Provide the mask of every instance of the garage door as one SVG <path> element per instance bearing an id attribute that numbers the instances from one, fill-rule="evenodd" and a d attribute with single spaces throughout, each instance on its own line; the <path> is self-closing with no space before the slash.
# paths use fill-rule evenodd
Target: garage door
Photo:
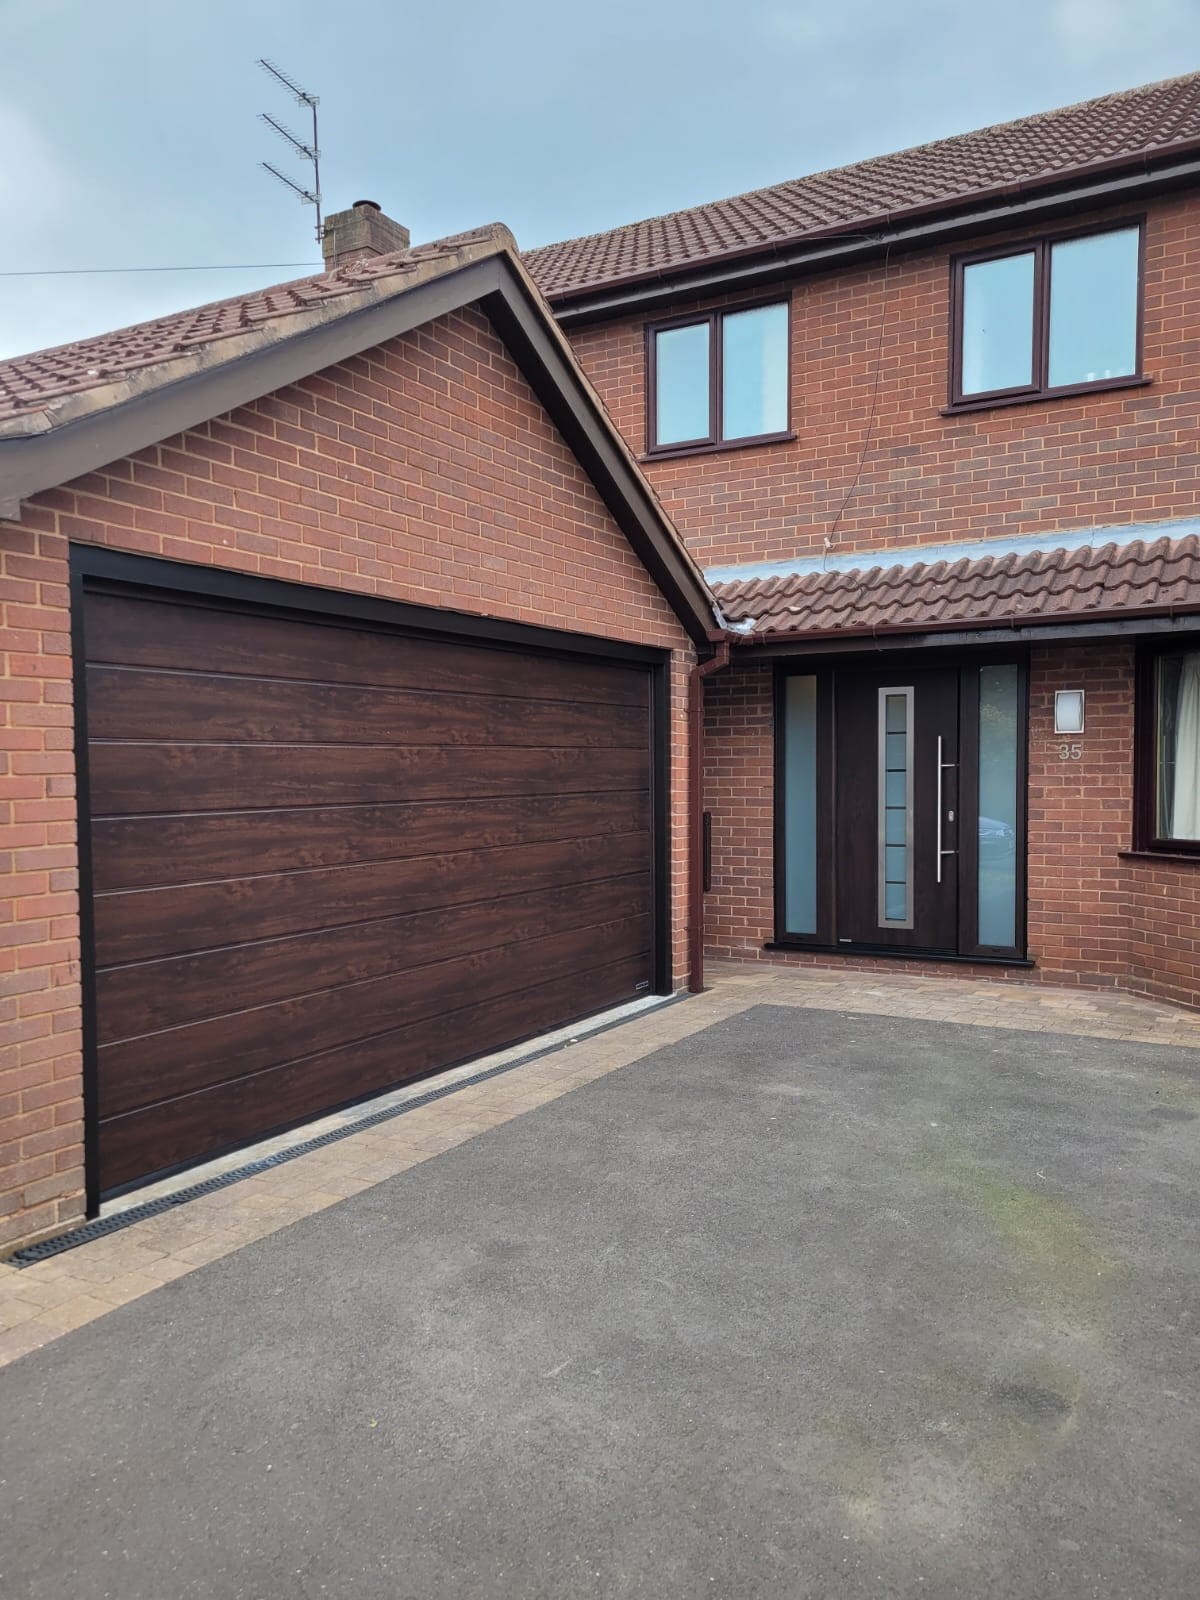
<path id="1" fill-rule="evenodd" d="M 99 1191 L 109 1194 L 359 1098 L 644 993 L 653 981 L 650 668 L 400 633 L 385 628 L 119 591 L 87 593 L 84 603 L 95 1010 L 93 1129 Z"/>

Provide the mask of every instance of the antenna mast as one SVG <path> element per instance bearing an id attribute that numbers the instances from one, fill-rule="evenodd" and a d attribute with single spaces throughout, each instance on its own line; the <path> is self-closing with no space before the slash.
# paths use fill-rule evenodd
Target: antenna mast
<path id="1" fill-rule="evenodd" d="M 260 163 L 270 174 L 294 193 L 303 203 L 314 205 L 316 213 L 316 238 L 319 245 L 322 241 L 324 232 L 320 180 L 320 154 L 318 134 L 318 97 L 307 92 L 279 67 L 267 59 L 259 58 L 257 64 L 290 93 L 299 105 L 311 111 L 312 128 L 311 143 L 306 143 L 268 113 L 260 113 L 260 119 L 277 133 L 301 159 L 312 165 L 312 180 L 310 189 L 297 183 L 266 161 Z"/>

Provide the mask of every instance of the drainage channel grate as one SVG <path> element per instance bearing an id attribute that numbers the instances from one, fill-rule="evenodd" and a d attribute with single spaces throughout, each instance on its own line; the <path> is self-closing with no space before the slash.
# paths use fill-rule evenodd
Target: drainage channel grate
<path id="1" fill-rule="evenodd" d="M 574 1039 L 566 1039 L 459 1080 L 433 1088 L 402 1103 L 370 1113 L 290 1147 L 108 1217 L 95 1218 L 77 1228 L 40 1242 L 24 1246 L 7 1258 L 7 1264 L 20 1268 L 30 1266 L 222 1189 L 402 1115 L 560 1051 L 581 1040 L 594 1038 L 648 1014 L 641 1010 L 633 1016 L 619 1018 L 588 1031 Z M 661 1005 L 646 1010 L 659 1010 L 689 997 L 684 991 L 662 999 Z"/>

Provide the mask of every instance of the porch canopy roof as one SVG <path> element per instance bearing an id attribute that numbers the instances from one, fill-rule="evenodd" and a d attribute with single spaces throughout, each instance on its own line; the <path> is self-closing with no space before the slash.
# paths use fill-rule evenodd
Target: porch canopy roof
<path id="1" fill-rule="evenodd" d="M 1200 629 L 1200 522 L 1155 525 L 1170 531 L 1149 539 L 1143 530 L 1104 530 L 1061 537 L 1052 547 L 1048 541 L 995 541 L 997 554 L 986 553 L 987 542 L 964 546 L 962 556 L 946 549 L 869 552 L 855 557 L 839 555 L 795 563 L 789 568 L 715 569 L 707 574 L 728 628 L 747 646 L 825 646 L 887 639 L 889 643 L 999 642 L 1012 638 L 1173 632 Z"/>

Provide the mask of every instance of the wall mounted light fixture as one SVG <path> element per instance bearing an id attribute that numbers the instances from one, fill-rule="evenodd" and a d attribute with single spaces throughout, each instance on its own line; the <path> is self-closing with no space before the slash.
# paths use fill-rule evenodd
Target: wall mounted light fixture
<path id="1" fill-rule="evenodd" d="M 1085 726 L 1085 692 L 1081 690 L 1060 690 L 1055 692 L 1055 734 L 1082 734 Z"/>

